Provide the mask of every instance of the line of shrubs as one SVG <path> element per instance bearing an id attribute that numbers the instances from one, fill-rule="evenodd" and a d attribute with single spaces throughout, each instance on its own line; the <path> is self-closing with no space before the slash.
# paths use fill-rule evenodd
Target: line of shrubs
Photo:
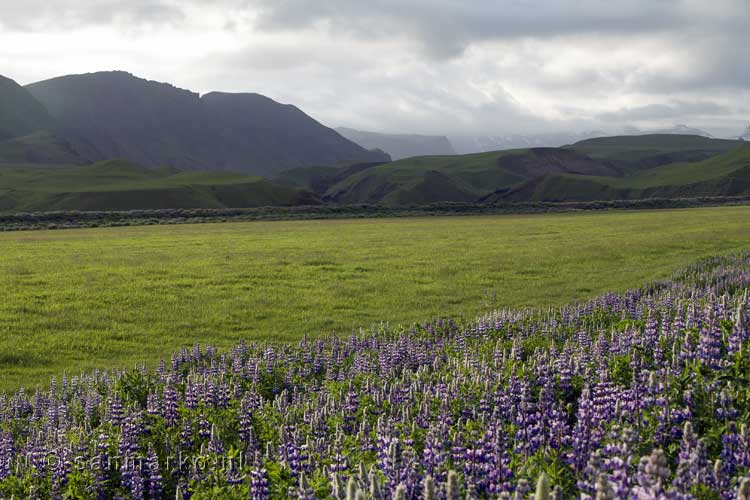
<path id="1" fill-rule="evenodd" d="M 750 204 L 750 196 L 727 197 L 678 198 L 674 199 L 658 198 L 630 200 L 577 202 L 533 202 L 511 203 L 455 203 L 449 202 L 409 206 L 357 205 L 332 205 L 215 209 L 172 209 L 116 211 L 65 211 L 0 214 L 0 231 L 148 225 L 274 220 L 289 220 L 429 216 L 524 214 L 577 211 L 658 209 Z"/>

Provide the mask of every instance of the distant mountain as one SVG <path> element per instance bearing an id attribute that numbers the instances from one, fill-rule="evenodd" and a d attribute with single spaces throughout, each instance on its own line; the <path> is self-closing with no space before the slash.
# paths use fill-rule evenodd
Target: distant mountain
<path id="1" fill-rule="evenodd" d="M 466 154 L 513 149 L 519 149 L 537 147 L 557 147 L 574 143 L 589 138 L 605 136 L 608 134 L 601 131 L 580 132 L 582 133 L 567 132 L 526 135 L 518 134 L 499 136 L 450 136 L 449 139 L 455 150 L 460 154 Z"/>
<path id="2" fill-rule="evenodd" d="M 740 140 L 749 141 L 750 141 L 750 126 L 749 124 L 747 128 L 745 131 L 739 138 Z"/>
<path id="3" fill-rule="evenodd" d="M 379 149 L 389 154 L 393 160 L 417 156 L 440 155 L 452 155 L 456 154 L 450 142 L 446 136 L 438 136 L 407 134 L 388 134 L 362 131 L 349 128 L 340 127 L 335 130 L 348 139 L 369 150 Z"/>
<path id="4" fill-rule="evenodd" d="M 43 105 L 38 102 L 28 91 L 11 79 L 0 76 L 0 141 L 20 137 L 41 129 L 50 129 L 54 127 L 54 121 Z"/>
<path id="5" fill-rule="evenodd" d="M 167 84 L 144 80 L 124 72 L 102 72 L 60 77 L 26 86 L 29 93 L 45 106 L 58 125 L 57 130 L 83 159 L 93 161 L 115 158 L 125 158 L 145 166 L 154 167 L 166 165 L 184 169 L 234 170 L 261 175 L 271 175 L 286 168 L 351 161 L 383 161 L 388 159 L 384 153 L 366 150 L 319 123 L 292 105 L 284 105 L 257 94 L 235 94 L 212 92 L 201 97 L 196 93 Z"/>

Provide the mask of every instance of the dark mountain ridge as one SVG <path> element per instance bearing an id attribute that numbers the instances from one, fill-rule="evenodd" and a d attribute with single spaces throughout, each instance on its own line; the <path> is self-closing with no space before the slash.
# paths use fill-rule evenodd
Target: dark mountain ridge
<path id="1" fill-rule="evenodd" d="M 125 158 L 146 166 L 170 166 L 183 169 L 233 170 L 262 175 L 270 175 L 286 168 L 349 161 L 383 161 L 389 159 L 382 152 L 366 150 L 319 123 L 294 106 L 281 104 L 259 94 L 235 94 L 214 92 L 203 95 L 168 84 L 145 80 L 124 72 L 114 71 L 60 77 L 29 85 L 25 88 L 46 108 L 57 123 L 56 130 L 85 161 L 97 161 L 112 158 Z"/>

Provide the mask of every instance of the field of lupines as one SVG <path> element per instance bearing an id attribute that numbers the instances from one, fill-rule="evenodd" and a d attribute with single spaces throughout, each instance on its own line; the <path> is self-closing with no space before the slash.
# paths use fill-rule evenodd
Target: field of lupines
<path id="1" fill-rule="evenodd" d="M 402 331 L 384 329 L 345 338 L 305 339 L 297 345 L 242 344 L 227 353 L 208 346 L 179 351 L 153 371 L 96 372 L 51 382 L 50 388 L 0 397 L 0 498 L 169 499 L 299 498 L 362 499 L 555 498 L 750 499 L 750 430 L 750 335 L 750 254 L 705 260 L 663 282 L 559 309 L 497 311 L 467 324 L 440 319 Z"/>

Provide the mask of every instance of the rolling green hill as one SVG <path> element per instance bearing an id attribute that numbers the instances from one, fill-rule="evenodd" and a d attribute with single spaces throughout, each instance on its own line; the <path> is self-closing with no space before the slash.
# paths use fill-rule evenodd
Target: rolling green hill
<path id="1" fill-rule="evenodd" d="M 334 185 L 353 175 L 363 171 L 384 164 L 381 162 L 376 163 L 347 163 L 337 166 L 326 166 L 300 167 L 284 171 L 273 178 L 274 182 L 280 184 L 309 190 L 319 195 L 324 195 L 329 188 Z"/>
<path id="2" fill-rule="evenodd" d="M 384 164 L 355 173 L 330 186 L 324 194 L 324 199 L 339 203 L 379 203 L 395 205 L 429 203 L 448 201 L 464 202 L 476 200 L 498 190 L 506 190 L 549 172 L 569 172 L 602 175 L 615 175 L 619 172 L 604 162 L 591 159 L 575 151 L 555 148 L 536 148 L 524 150 L 512 150 L 457 156 L 432 156 L 411 158 Z"/>
<path id="3" fill-rule="evenodd" d="M 733 142 L 735 149 L 701 162 L 691 163 L 675 163 L 638 171 L 633 174 L 619 177 L 609 176 L 591 176 L 568 174 L 551 173 L 530 181 L 508 193 L 504 193 L 494 197 L 494 200 L 503 199 L 509 201 L 583 201 L 649 198 L 657 197 L 662 198 L 716 196 L 732 196 L 750 193 L 750 144 Z"/>
<path id="4" fill-rule="evenodd" d="M 565 148 L 585 154 L 594 159 L 605 160 L 624 170 L 631 170 L 658 166 L 676 162 L 695 162 L 704 160 L 729 151 L 736 147 L 738 141 L 708 138 L 695 135 L 654 134 L 650 135 L 602 137 L 581 141 Z"/>
<path id="5" fill-rule="evenodd" d="M 0 210 L 7 211 L 89 210 L 113 210 L 179 208 L 223 208 L 315 204 L 320 202 L 312 193 L 292 187 L 276 185 L 265 179 L 232 172 L 216 171 L 211 172 L 191 171 L 184 172 L 171 168 L 148 169 L 123 160 L 109 160 L 88 165 L 57 167 L 46 167 L 23 165 L 0 165 Z"/>

